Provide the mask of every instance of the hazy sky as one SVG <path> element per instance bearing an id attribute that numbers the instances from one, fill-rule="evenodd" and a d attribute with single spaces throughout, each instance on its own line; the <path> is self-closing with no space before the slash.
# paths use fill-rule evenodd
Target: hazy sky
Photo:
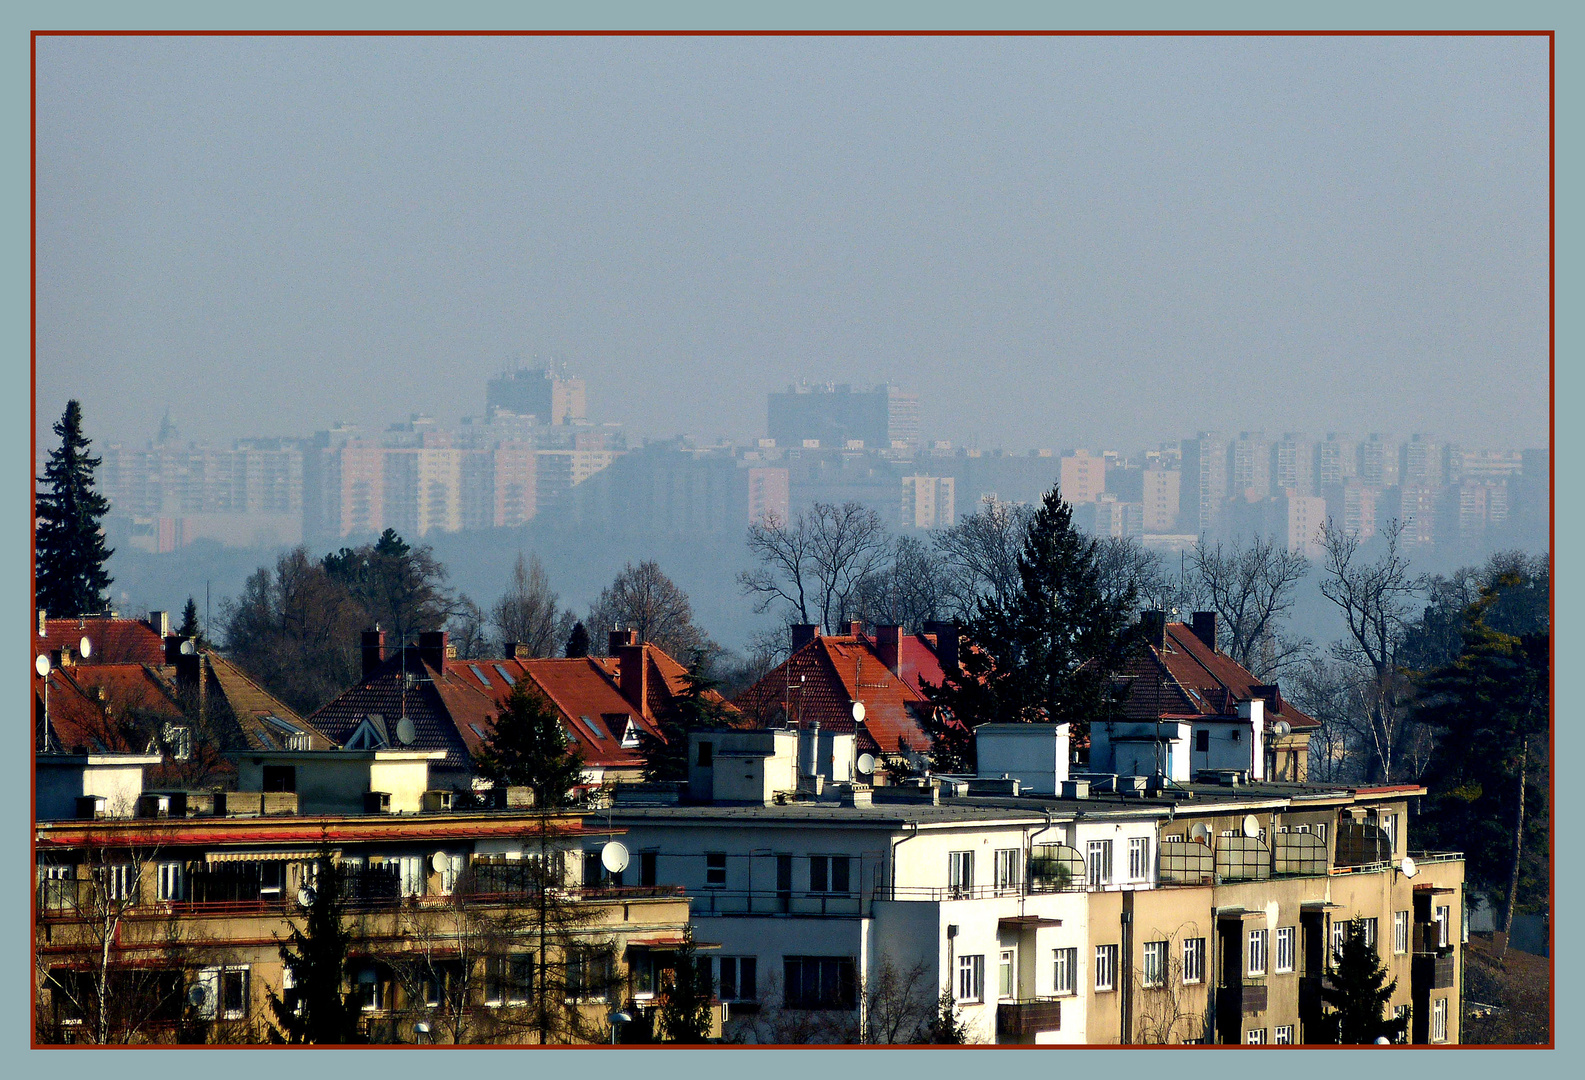
<path id="1" fill-rule="evenodd" d="M 766 392 L 803 377 L 867 384 L 891 379 L 919 392 L 925 436 L 990 447 L 1139 446 L 1205 429 L 1434 431 L 1477 445 L 1545 446 L 1547 417 L 1547 51 L 1545 38 L 997 39 L 111 39 L 47 38 L 38 41 L 38 410 L 47 421 L 78 396 L 95 439 L 147 439 L 167 406 L 188 437 L 309 433 L 341 418 L 376 431 L 418 409 L 449 423 L 482 409 L 485 378 L 516 360 L 556 355 L 588 379 L 590 413 L 644 435 L 763 436 Z"/>

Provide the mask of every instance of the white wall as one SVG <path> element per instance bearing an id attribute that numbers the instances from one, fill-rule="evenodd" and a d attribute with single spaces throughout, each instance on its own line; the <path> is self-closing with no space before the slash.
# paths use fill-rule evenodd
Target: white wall
<path id="1" fill-rule="evenodd" d="M 982 725 L 975 730 L 976 752 L 979 777 L 997 778 L 1006 775 L 1019 781 L 1023 790 L 1045 794 L 1055 794 L 1069 775 L 1069 724 L 992 723 Z"/>
<path id="2" fill-rule="evenodd" d="M 107 817 L 130 817 L 134 814 L 137 800 L 143 789 L 143 769 L 145 764 L 157 764 L 160 760 L 159 755 L 132 755 L 124 761 L 105 760 L 113 755 L 93 755 L 87 760 L 75 755 L 65 761 L 54 760 L 48 755 L 38 755 L 36 759 L 36 815 L 38 820 L 67 820 L 76 816 L 76 800 L 79 796 L 92 795 L 105 797 Z"/>

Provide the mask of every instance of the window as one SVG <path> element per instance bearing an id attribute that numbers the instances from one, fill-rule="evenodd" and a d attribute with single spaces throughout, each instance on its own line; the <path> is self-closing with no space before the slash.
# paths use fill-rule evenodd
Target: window
<path id="1" fill-rule="evenodd" d="M 535 953 L 528 952 L 486 957 L 484 998 L 485 1004 L 494 1006 L 526 1004 L 531 998 L 535 974 Z M 572 971 L 569 963 L 569 988 L 573 985 L 571 979 Z"/>
<path id="2" fill-rule="evenodd" d="M 973 851 L 949 852 L 949 887 L 951 896 L 958 897 L 971 895 L 973 884 Z"/>
<path id="3" fill-rule="evenodd" d="M 1292 1045 L 1294 1037 L 1294 1028 L 1291 1024 L 1284 1026 L 1279 1026 L 1274 1029 L 1274 1035 L 1273 1042 L 1277 1045 Z"/>
<path id="4" fill-rule="evenodd" d="M 1209 749 L 1209 733 L 1208 729 L 1201 728 L 1195 732 L 1195 750 L 1198 752 L 1207 752 Z"/>
<path id="5" fill-rule="evenodd" d="M 267 792 L 295 792 L 295 766 L 280 766 L 264 765 L 262 771 L 262 791 Z"/>
<path id="6" fill-rule="evenodd" d="M 358 973 L 355 984 L 357 1001 L 364 1012 L 381 1011 L 385 1008 L 385 982 L 377 969 L 371 966 L 364 968 Z"/>
<path id="7" fill-rule="evenodd" d="M 702 741 L 697 744 L 697 753 L 696 762 L 699 767 L 708 767 L 712 766 L 713 760 L 713 743 L 706 741 Z"/>
<path id="8" fill-rule="evenodd" d="M 1245 1043 L 1249 1045 L 1263 1045 L 1267 1042 L 1266 1033 L 1266 1029 L 1262 1028 L 1249 1029 L 1246 1036 Z"/>
<path id="9" fill-rule="evenodd" d="M 186 873 L 184 865 L 178 862 L 169 862 L 158 865 L 158 899 L 162 901 L 180 901 L 186 898 Z"/>
<path id="10" fill-rule="evenodd" d="M 1017 849 L 998 849 L 995 853 L 995 885 L 998 895 L 1016 893 L 1019 888 L 1019 868 L 1021 851 Z"/>
<path id="11" fill-rule="evenodd" d="M 639 880 L 638 884 L 642 887 L 652 887 L 657 885 L 657 853 L 653 851 L 639 852 Z"/>
<path id="12" fill-rule="evenodd" d="M 1393 952 L 1400 955 L 1408 952 L 1409 938 L 1410 911 L 1394 911 L 1393 918 Z"/>
<path id="13" fill-rule="evenodd" d="M 469 668 L 480 682 L 485 689 L 492 689 L 492 685 L 489 679 L 477 664 L 470 664 Z"/>
<path id="14" fill-rule="evenodd" d="M 161 740 L 173 760 L 186 761 L 192 757 L 192 732 L 189 726 L 167 723 L 162 726 Z"/>
<path id="15" fill-rule="evenodd" d="M 452 854 L 442 863 L 441 876 L 441 893 L 450 894 L 455 887 L 458 877 L 465 867 L 465 857 L 460 854 Z M 557 856 L 562 856 L 558 851 Z"/>
<path id="16" fill-rule="evenodd" d="M 1071 995 L 1076 993 L 1077 977 L 1077 948 L 1059 948 L 1053 950 L 1054 964 L 1053 993 L 1059 995 Z"/>
<path id="17" fill-rule="evenodd" d="M 137 867 L 129 863 L 100 867 L 95 873 L 103 886 L 105 899 L 112 901 L 137 901 L 139 875 Z"/>
<path id="18" fill-rule="evenodd" d="M 1112 841 L 1107 840 L 1091 841 L 1087 844 L 1087 864 L 1088 884 L 1092 886 L 1109 884 L 1112 879 Z"/>
<path id="19" fill-rule="evenodd" d="M 757 958 L 750 956 L 740 957 L 719 957 L 718 998 L 722 1001 L 757 1001 Z"/>
<path id="20" fill-rule="evenodd" d="M 1451 943 L 1450 932 L 1450 906 L 1436 906 L 1434 920 L 1437 927 L 1437 947 L 1446 947 Z"/>
<path id="21" fill-rule="evenodd" d="M 1155 941 L 1144 944 L 1142 984 L 1146 988 L 1157 988 L 1164 987 L 1166 983 L 1167 951 L 1169 944 L 1165 941 Z"/>
<path id="22" fill-rule="evenodd" d="M 1294 971 L 1295 963 L 1295 927 L 1278 927 L 1276 935 L 1275 973 L 1290 973 Z"/>
<path id="23" fill-rule="evenodd" d="M 1378 918 L 1371 917 L 1362 920 L 1364 928 L 1365 943 L 1374 951 L 1377 945 Z"/>
<path id="24" fill-rule="evenodd" d="M 1095 991 L 1115 991 L 1118 950 L 1118 945 L 1104 945 L 1096 947 L 1095 962 Z"/>
<path id="25" fill-rule="evenodd" d="M 1183 980 L 1185 984 L 1197 984 L 1204 981 L 1205 969 L 1205 951 L 1206 939 L 1202 937 L 1185 939 L 1183 954 Z"/>
<path id="26" fill-rule="evenodd" d="M 566 982 L 568 999 L 582 1001 L 604 1001 L 615 980 L 614 971 L 614 956 L 609 950 L 585 949 L 573 949 L 569 954 L 566 963 Z"/>
<path id="27" fill-rule="evenodd" d="M 816 893 L 848 894 L 851 890 L 851 859 L 845 856 L 810 856 L 810 891 Z"/>
<path id="28" fill-rule="evenodd" d="M 1324 823 L 1317 823 L 1314 827 L 1314 832 L 1317 837 L 1322 843 L 1326 842 L 1328 830 L 1328 826 Z"/>
<path id="29" fill-rule="evenodd" d="M 203 988 L 202 1000 L 198 1007 L 200 1017 L 204 1019 L 242 1019 L 247 1015 L 249 1002 L 247 966 L 230 966 L 204 969 L 198 974 L 198 985 Z"/>
<path id="30" fill-rule="evenodd" d="M 1130 838 L 1129 845 L 1129 878 L 1135 880 L 1141 880 L 1149 878 L 1149 838 L 1145 837 Z"/>
<path id="31" fill-rule="evenodd" d="M 984 954 L 979 954 L 958 956 L 958 979 L 956 1000 L 966 1002 L 979 1002 L 984 1000 Z"/>
<path id="32" fill-rule="evenodd" d="M 787 1007 L 797 1009 L 852 1009 L 856 1003 L 856 981 L 854 975 L 854 963 L 852 957 L 828 957 L 794 956 L 784 958 L 784 997 Z"/>
<path id="33" fill-rule="evenodd" d="M 1265 975 L 1267 965 L 1268 933 L 1266 929 L 1248 931 L 1248 954 L 1246 974 L 1252 976 Z"/>
<path id="34" fill-rule="evenodd" d="M 508 687 L 515 686 L 515 679 L 511 673 L 505 669 L 503 665 L 499 664 L 493 664 L 494 668 Z"/>
<path id="35" fill-rule="evenodd" d="M 1332 925 L 1332 943 L 1331 953 L 1332 961 L 1336 962 L 1342 951 L 1347 935 L 1347 921 L 1339 918 L 1334 918 Z"/>
<path id="36" fill-rule="evenodd" d="M 998 975 L 998 999 L 1016 999 L 1016 950 L 1003 948 L 1000 952 Z"/>
<path id="37" fill-rule="evenodd" d="M 1437 998 L 1433 1001 L 1431 1042 L 1446 1042 L 1448 1035 L 1448 998 Z"/>
<path id="38" fill-rule="evenodd" d="M 1393 1016 L 1395 1020 L 1406 1018 L 1411 1010 L 1408 1004 L 1393 1006 Z M 1401 1045 L 1407 1045 L 1409 1041 L 1409 1025 L 1405 1023 L 1402 1029 L 1396 1037 L 1395 1042 Z"/>
<path id="39" fill-rule="evenodd" d="M 409 897 L 423 896 L 425 892 L 424 858 L 420 855 L 399 856 L 396 861 L 399 867 L 401 896 Z"/>
<path id="40" fill-rule="evenodd" d="M 1398 843 L 1398 814 L 1382 814 L 1379 819 L 1380 828 L 1386 833 L 1389 843 L 1389 856 L 1397 851 Z"/>
<path id="41" fill-rule="evenodd" d="M 717 888 L 723 888 L 726 884 L 726 853 L 707 853 L 705 857 L 706 861 L 706 874 L 705 881 L 706 887 Z"/>

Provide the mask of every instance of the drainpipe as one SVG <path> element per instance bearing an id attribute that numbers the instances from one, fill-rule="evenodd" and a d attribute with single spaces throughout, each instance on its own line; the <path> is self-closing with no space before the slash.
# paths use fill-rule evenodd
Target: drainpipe
<path id="1" fill-rule="evenodd" d="M 1130 889 L 1122 893 L 1123 907 L 1121 915 L 1121 939 L 1119 969 L 1115 976 L 1119 979 L 1121 1035 L 1120 1040 L 1122 1045 L 1132 1044 L 1131 1026 L 1133 1007 L 1132 950 L 1134 934 L 1134 892 Z"/>

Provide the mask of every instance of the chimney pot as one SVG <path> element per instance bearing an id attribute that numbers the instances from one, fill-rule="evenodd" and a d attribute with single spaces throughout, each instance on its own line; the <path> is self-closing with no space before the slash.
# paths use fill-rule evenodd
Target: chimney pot
<path id="1" fill-rule="evenodd" d="M 608 637 L 608 654 L 616 657 L 620 648 L 638 644 L 638 635 L 636 630 L 630 629 L 617 629 L 610 631 Z"/>
<path id="2" fill-rule="evenodd" d="M 849 629 L 850 635 L 856 638 L 863 636 L 863 632 L 864 622 L 860 620 L 854 620 L 849 623 Z"/>
<path id="3" fill-rule="evenodd" d="M 361 632 L 362 678 L 367 680 L 386 658 L 384 631 L 377 628 Z"/>
<path id="4" fill-rule="evenodd" d="M 39 609 L 37 613 L 37 632 L 40 637 L 46 636 L 47 632 L 47 611 L 43 609 Z"/>
<path id="5" fill-rule="evenodd" d="M 952 672 L 959 667 L 959 631 L 955 622 L 945 621 L 927 621 L 924 626 L 925 633 L 934 635 L 936 640 L 936 652 L 937 660 L 944 672 Z"/>
<path id="6" fill-rule="evenodd" d="M 618 683 L 621 694 L 638 715 L 644 715 L 647 696 L 647 666 L 645 654 L 646 647 L 636 642 L 616 645 L 613 639 L 613 652 L 618 664 Z"/>
<path id="7" fill-rule="evenodd" d="M 895 676 L 900 676 L 900 649 L 901 627 L 896 625 L 880 625 L 876 627 L 875 650 L 879 661 Z"/>
<path id="8" fill-rule="evenodd" d="M 148 616 L 148 624 L 162 639 L 170 633 L 169 611 L 151 610 Z"/>
<path id="9" fill-rule="evenodd" d="M 795 653 L 815 639 L 821 628 L 815 624 L 794 624 L 790 627 L 791 635 L 791 651 Z"/>
<path id="10" fill-rule="evenodd" d="M 519 649 L 523 647 L 518 642 L 512 641 L 503 643 L 503 657 L 507 659 L 518 659 L 520 655 Z"/>
<path id="11" fill-rule="evenodd" d="M 420 662 L 434 669 L 439 673 L 444 674 L 445 662 L 448 657 L 449 645 L 447 631 L 422 631 L 418 636 L 418 654 Z"/>

